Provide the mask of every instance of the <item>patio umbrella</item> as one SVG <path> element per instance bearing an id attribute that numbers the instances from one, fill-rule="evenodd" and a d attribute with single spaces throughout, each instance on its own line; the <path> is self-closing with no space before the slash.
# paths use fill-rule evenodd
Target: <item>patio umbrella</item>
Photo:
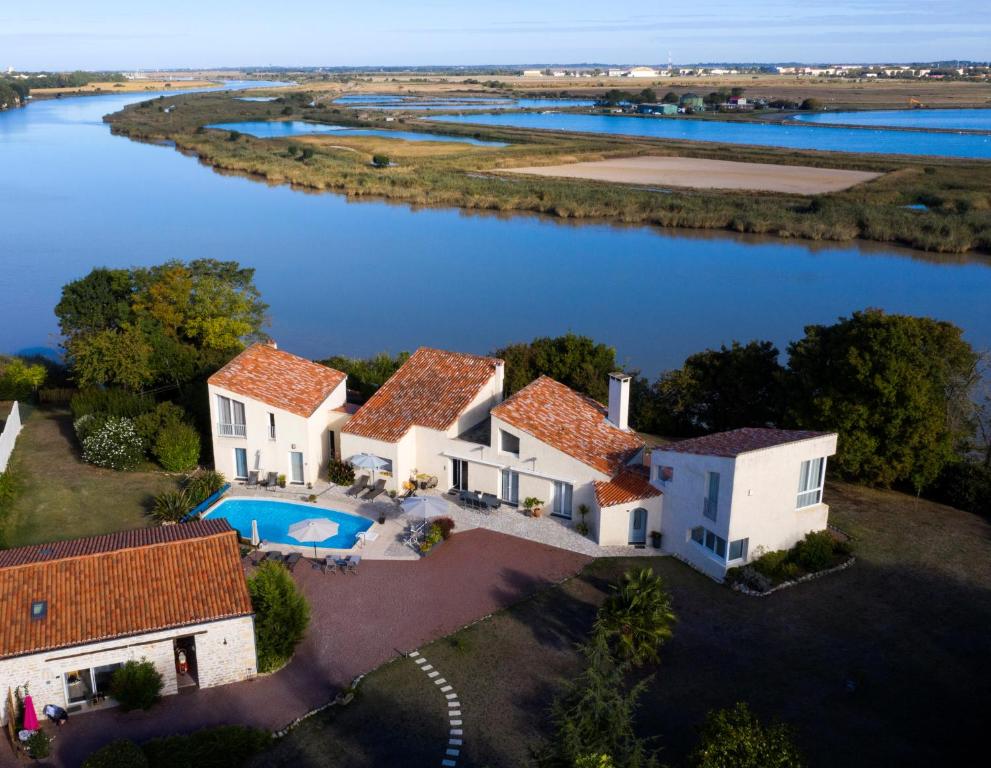
<path id="1" fill-rule="evenodd" d="M 335 536 L 339 529 L 338 523 L 326 518 L 309 518 L 293 524 L 288 528 L 288 535 L 302 543 L 312 542 L 314 546 L 314 555 L 316 558 L 317 543 Z"/>
<path id="2" fill-rule="evenodd" d="M 352 457 L 349 461 L 354 467 L 372 470 L 372 481 L 375 482 L 375 471 L 389 465 L 389 462 L 371 454 L 361 453 Z"/>
<path id="3" fill-rule="evenodd" d="M 260 539 L 258 529 L 258 524 L 256 519 L 253 519 L 251 526 L 251 545 L 257 547 L 260 543 Z"/>
<path id="4" fill-rule="evenodd" d="M 26 695 L 23 702 L 24 709 L 23 726 L 23 730 L 33 731 L 38 730 L 39 726 L 38 720 L 31 695 Z"/>
<path id="5" fill-rule="evenodd" d="M 432 496 L 413 496 L 402 501 L 401 506 L 404 513 L 412 517 L 417 517 L 425 520 L 436 517 L 445 516 L 450 514 L 450 507 L 447 502 L 440 498 Z"/>

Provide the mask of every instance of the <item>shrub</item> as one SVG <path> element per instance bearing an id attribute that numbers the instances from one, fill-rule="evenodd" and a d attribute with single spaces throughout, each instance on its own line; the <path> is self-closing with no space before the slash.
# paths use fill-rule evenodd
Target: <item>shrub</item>
<path id="1" fill-rule="evenodd" d="M 433 523 L 432 527 L 436 525 L 443 540 L 449 539 L 455 527 L 455 523 L 453 519 L 449 517 L 442 517 L 436 519 Z"/>
<path id="2" fill-rule="evenodd" d="M 49 756 L 50 752 L 50 738 L 43 730 L 38 729 L 30 736 L 26 742 L 27 749 L 31 757 L 36 760 Z"/>
<path id="3" fill-rule="evenodd" d="M 625 572 L 619 584 L 611 586 L 612 591 L 600 607 L 595 624 L 596 632 L 602 633 L 616 652 L 618 657 L 637 666 L 647 662 L 656 662 L 659 658 L 659 649 L 672 635 L 672 627 L 676 619 L 671 606 L 671 596 L 664 588 L 662 579 L 649 568 L 640 568 Z"/>
<path id="4" fill-rule="evenodd" d="M 444 538 L 441 527 L 434 521 L 429 527 L 426 535 L 420 545 L 420 549 L 421 553 L 425 553 L 429 551 Z"/>
<path id="5" fill-rule="evenodd" d="M 158 403 L 154 409 L 146 413 L 141 414 L 134 418 L 135 428 L 149 452 L 155 444 L 156 438 L 161 430 L 168 425 L 188 423 L 188 416 L 183 408 L 171 402 Z"/>
<path id="6" fill-rule="evenodd" d="M 150 396 L 113 388 L 103 389 L 93 387 L 81 390 L 72 396 L 69 404 L 75 420 L 86 414 L 103 413 L 112 416 L 132 418 L 155 409 L 156 405 L 154 398 Z"/>
<path id="7" fill-rule="evenodd" d="M 199 730 L 189 735 L 179 735 L 154 739 L 144 744 L 143 748 L 149 768 L 237 768 L 253 757 L 267 750 L 272 745 L 272 735 L 267 731 L 241 726 L 221 726 Z"/>
<path id="8" fill-rule="evenodd" d="M 380 168 L 388 167 L 390 163 L 390 159 L 388 155 L 382 154 L 374 154 L 372 158 L 372 163 L 375 167 Z"/>
<path id="9" fill-rule="evenodd" d="M 763 554 L 750 564 L 759 572 L 773 579 L 781 577 L 781 570 L 788 557 L 788 550 L 777 550 Z"/>
<path id="10" fill-rule="evenodd" d="M 152 662 L 143 659 L 139 661 L 127 661 L 113 673 L 110 686 L 110 694 L 118 703 L 122 711 L 140 709 L 147 710 L 160 699 L 163 685 L 163 678 Z"/>
<path id="11" fill-rule="evenodd" d="M 280 564 L 266 561 L 261 564 L 255 575 L 247 581 L 255 614 L 256 646 L 259 672 L 274 671 L 288 661 L 304 635 L 310 619 L 309 607 L 304 597 L 298 589 L 290 573 Z"/>
<path id="12" fill-rule="evenodd" d="M 108 744 L 90 755 L 82 764 L 82 768 L 148 768 L 149 763 L 144 753 L 138 745 L 127 739 L 119 739 Z"/>
<path id="13" fill-rule="evenodd" d="M 20 358 L 0 359 L 0 400 L 17 400 L 22 401 L 29 398 L 44 384 L 47 373 L 45 366 L 39 363 L 32 364 Z"/>
<path id="14" fill-rule="evenodd" d="M 175 523 L 181 521 L 195 505 L 186 490 L 172 490 L 163 492 L 155 496 L 152 514 L 158 521 Z"/>
<path id="15" fill-rule="evenodd" d="M 195 468 L 198 463 L 200 451 L 200 438 L 196 429 L 186 423 L 171 423 L 162 428 L 157 437 L 154 448 L 154 454 L 163 468 L 168 471 L 175 472 L 184 472 Z"/>
<path id="16" fill-rule="evenodd" d="M 222 473 L 211 470 L 205 470 L 188 477 L 184 489 L 188 495 L 192 506 L 198 505 L 217 492 L 225 485 L 226 480 Z"/>
<path id="17" fill-rule="evenodd" d="M 690 758 L 689 764 L 694 768 L 722 768 L 727 765 L 736 768 L 801 768 L 804 763 L 787 727 L 781 724 L 762 725 L 743 702 L 737 704 L 731 709 L 717 710 L 709 713 L 703 726 L 700 743 Z"/>
<path id="18" fill-rule="evenodd" d="M 767 592 L 773 586 L 773 582 L 771 578 L 750 565 L 734 568 L 727 571 L 726 579 L 731 584 L 739 584 L 751 590 L 758 592 Z"/>
<path id="19" fill-rule="evenodd" d="M 926 496 L 959 509 L 991 518 L 991 466 L 970 460 L 962 460 L 947 465 L 936 480 L 932 488 L 927 491 Z"/>
<path id="20" fill-rule="evenodd" d="M 807 533 L 803 540 L 795 544 L 793 559 L 800 567 L 811 573 L 827 569 L 832 565 L 834 558 L 834 550 L 835 540 L 828 530 Z"/>
<path id="21" fill-rule="evenodd" d="M 354 482 L 355 474 L 353 466 L 346 462 L 334 459 L 330 462 L 328 470 L 329 481 L 337 485 L 349 485 Z"/>
<path id="22" fill-rule="evenodd" d="M 84 443 L 87 437 L 104 426 L 108 417 L 103 414 L 85 414 L 76 420 L 73 425 L 76 436 L 80 444 Z"/>
<path id="23" fill-rule="evenodd" d="M 83 442 L 83 460 L 94 465 L 116 470 L 132 470 L 141 462 L 144 455 L 143 447 L 130 419 L 121 417 L 109 416 L 103 424 L 89 434 Z"/>

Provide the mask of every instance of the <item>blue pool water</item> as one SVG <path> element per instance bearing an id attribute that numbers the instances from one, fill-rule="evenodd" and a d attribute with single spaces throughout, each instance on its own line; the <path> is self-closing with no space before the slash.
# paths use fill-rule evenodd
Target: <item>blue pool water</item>
<path id="1" fill-rule="evenodd" d="M 331 134 L 346 136 L 374 136 L 412 141 L 427 141 L 465 143 L 482 146 L 506 146 L 504 143 L 478 140 L 470 137 L 450 136 L 421 132 L 347 128 L 347 127 L 301 121 L 247 121 L 213 124 L 205 127 L 243 133 L 259 138 L 283 138 L 302 135 Z"/>
<path id="2" fill-rule="evenodd" d="M 368 530 L 372 526 L 372 521 L 359 516 L 314 505 L 264 499 L 245 499 L 236 498 L 224 500 L 209 511 L 206 517 L 223 518 L 246 539 L 251 539 L 252 520 L 257 520 L 260 539 L 269 542 L 300 546 L 347 549 L 355 544 L 357 534 Z M 339 524 L 339 531 L 334 537 L 318 542 L 300 542 L 290 537 L 287 531 L 290 525 L 310 518 L 327 518 Z"/>

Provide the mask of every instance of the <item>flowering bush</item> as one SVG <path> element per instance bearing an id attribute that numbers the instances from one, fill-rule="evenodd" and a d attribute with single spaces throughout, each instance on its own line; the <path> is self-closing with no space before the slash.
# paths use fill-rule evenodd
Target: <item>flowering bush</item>
<path id="1" fill-rule="evenodd" d="M 116 470 L 130 470 L 135 468 L 143 458 L 142 442 L 135 429 L 132 420 L 122 417 L 107 417 L 103 424 L 87 435 L 83 442 L 82 460 L 95 465 Z"/>

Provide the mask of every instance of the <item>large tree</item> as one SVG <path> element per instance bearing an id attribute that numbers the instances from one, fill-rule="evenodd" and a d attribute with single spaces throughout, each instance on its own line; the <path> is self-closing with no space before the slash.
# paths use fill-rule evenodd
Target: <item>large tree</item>
<path id="1" fill-rule="evenodd" d="M 867 483 L 885 486 L 907 481 L 920 490 L 930 485 L 973 431 L 971 391 L 975 383 L 978 357 L 957 326 L 928 318 L 889 314 L 873 309 L 855 313 L 831 326 L 808 325 L 805 337 L 789 346 L 792 418 L 800 427 L 838 431 L 840 438 L 835 464 L 844 475 Z"/>
<path id="2" fill-rule="evenodd" d="M 506 364 L 504 389 L 508 397 L 542 375 L 547 375 L 602 402 L 608 398 L 608 374 L 617 368 L 615 350 L 611 347 L 594 341 L 588 337 L 570 333 L 556 338 L 544 337 L 538 338 L 529 343 L 516 343 L 497 350 L 492 355 L 503 359 Z"/>

